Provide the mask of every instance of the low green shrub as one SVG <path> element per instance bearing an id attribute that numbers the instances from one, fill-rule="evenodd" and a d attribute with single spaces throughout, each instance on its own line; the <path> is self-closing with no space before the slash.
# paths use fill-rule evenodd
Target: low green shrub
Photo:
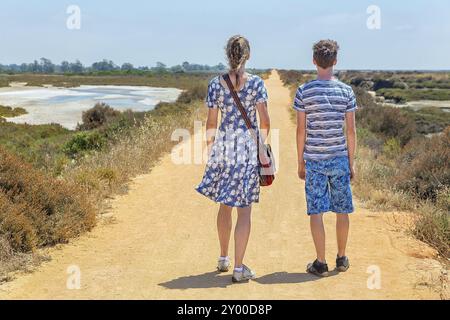
<path id="1" fill-rule="evenodd" d="M 65 154 L 73 158 L 78 157 L 84 155 L 88 152 L 101 150 L 102 148 L 106 146 L 107 142 L 106 138 L 98 131 L 92 131 L 90 132 L 80 132 L 75 134 L 63 147 Z"/>
<path id="2" fill-rule="evenodd" d="M 399 156 L 402 150 L 399 140 L 396 138 L 390 138 L 384 143 L 383 150 L 383 154 L 387 156 L 389 158 L 395 158 Z"/>
<path id="3" fill-rule="evenodd" d="M 404 103 L 409 101 L 426 100 L 430 100 L 443 101 L 450 100 L 450 90 L 446 89 L 415 89 L 409 88 L 407 89 L 381 89 L 377 91 L 377 94 L 382 96 L 389 100 L 393 100 L 397 103 Z"/>
<path id="4" fill-rule="evenodd" d="M 15 108 L 5 106 L 1 106 L 0 104 L 0 119 L 3 117 L 9 118 L 16 117 L 22 115 L 27 114 L 27 111 L 24 109 L 19 107 Z"/>

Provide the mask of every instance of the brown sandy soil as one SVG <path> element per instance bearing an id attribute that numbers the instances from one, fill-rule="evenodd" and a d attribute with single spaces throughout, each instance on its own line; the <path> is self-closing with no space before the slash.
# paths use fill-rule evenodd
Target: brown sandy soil
<path id="1" fill-rule="evenodd" d="M 216 260 L 219 253 L 215 224 L 217 206 L 194 191 L 195 185 L 201 181 L 204 165 L 178 166 L 172 163 L 170 156 L 166 156 L 150 174 L 137 177 L 132 183 L 128 194 L 117 197 L 112 203 L 110 223 L 102 223 L 91 233 L 66 245 L 50 250 L 51 261 L 43 264 L 32 273 L 16 275 L 16 279 L 0 286 L 0 299 L 255 299 L 439 299 L 442 285 L 441 264 L 432 258 L 436 253 L 425 245 L 407 236 L 399 229 L 395 219 L 387 219 L 385 214 L 370 211 L 359 207 L 352 217 L 350 239 L 348 251 L 352 265 L 348 272 L 321 279 L 305 274 L 305 265 L 315 257 L 309 229 L 309 220 L 305 213 L 304 184 L 296 176 L 295 126 L 290 119 L 288 108 L 291 102 L 288 89 L 283 86 L 278 75 L 275 71 L 266 82 L 271 97 L 270 108 L 273 128 L 280 128 L 280 169 L 274 186 L 262 189 L 262 203 L 254 206 L 253 227 L 246 262 L 258 273 L 258 279 L 247 284 L 231 285 L 231 274 L 219 274 L 215 272 Z M 334 230 L 335 216 L 326 216 L 328 260 L 333 268 L 336 249 Z M 68 277 L 67 268 L 73 265 L 79 266 L 81 273 L 81 290 L 68 290 L 66 284 Z M 381 272 L 381 288 L 370 290 L 367 284 L 370 274 L 366 272 L 372 266 L 377 266 Z"/>

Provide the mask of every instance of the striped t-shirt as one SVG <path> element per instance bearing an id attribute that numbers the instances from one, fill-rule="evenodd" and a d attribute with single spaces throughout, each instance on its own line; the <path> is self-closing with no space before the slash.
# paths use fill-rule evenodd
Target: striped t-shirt
<path id="1" fill-rule="evenodd" d="M 306 112 L 306 139 L 304 157 L 305 160 L 323 160 L 343 156 L 348 156 L 347 144 L 344 132 L 345 114 L 348 112 L 354 112 L 357 108 L 356 98 L 351 87 L 337 80 L 314 80 L 299 87 L 296 96 L 294 104 L 294 109 L 299 112 Z"/>

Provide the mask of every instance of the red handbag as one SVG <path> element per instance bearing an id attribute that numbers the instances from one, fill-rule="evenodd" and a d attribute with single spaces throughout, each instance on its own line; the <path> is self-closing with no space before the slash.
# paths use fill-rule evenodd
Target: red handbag
<path id="1" fill-rule="evenodd" d="M 252 126 L 251 122 L 241 101 L 234 87 L 228 74 L 224 74 L 223 77 L 241 114 L 245 122 L 247 127 L 256 141 L 258 148 L 258 161 L 260 169 L 259 175 L 260 185 L 264 187 L 272 185 L 275 179 L 275 165 L 274 158 L 270 144 L 265 145 L 260 138 L 255 132 Z"/>

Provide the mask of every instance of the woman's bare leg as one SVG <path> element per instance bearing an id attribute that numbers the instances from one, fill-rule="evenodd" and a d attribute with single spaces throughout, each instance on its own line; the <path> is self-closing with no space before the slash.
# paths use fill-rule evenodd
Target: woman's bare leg
<path id="1" fill-rule="evenodd" d="M 228 257 L 229 244 L 231 235 L 232 225 L 232 208 L 225 205 L 221 204 L 218 214 L 217 221 L 217 226 L 219 239 L 220 243 L 221 257 Z"/>
<path id="2" fill-rule="evenodd" d="M 238 268 L 242 267 L 244 257 L 248 242 L 250 234 L 251 226 L 251 213 L 252 207 L 248 207 L 246 208 L 238 208 L 238 218 L 235 230 L 235 267 Z"/>

